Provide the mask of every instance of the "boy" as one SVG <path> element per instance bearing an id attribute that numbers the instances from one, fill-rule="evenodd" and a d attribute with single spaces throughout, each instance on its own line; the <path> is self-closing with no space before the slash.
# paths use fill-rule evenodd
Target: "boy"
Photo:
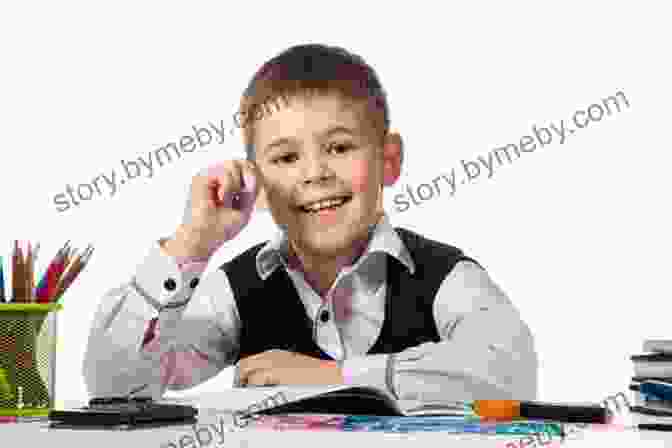
<path id="1" fill-rule="evenodd" d="M 172 237 L 159 240 L 129 282 L 105 295 L 93 323 L 84 363 L 84 375 L 90 395 L 99 396 L 142 392 L 158 399 L 166 389 L 180 390 L 199 384 L 236 362 L 239 385 L 296 384 L 353 384 L 385 387 L 401 399 L 536 399 L 537 361 L 531 333 L 515 308 L 479 264 L 454 247 L 428 239 L 410 230 L 392 227 L 382 208 L 382 188 L 393 185 L 401 174 L 402 148 L 400 135 L 390 132 L 387 99 L 376 74 L 362 59 L 342 49 L 318 45 L 294 46 L 264 64 L 252 79 L 242 98 L 241 111 L 251 111 L 273 98 L 285 97 L 285 105 L 243 128 L 248 160 L 228 160 L 194 177 L 184 220 Z M 235 238 L 250 219 L 255 204 L 266 203 L 280 231 L 274 239 L 250 248 L 198 282 L 210 256 L 225 242 Z"/>

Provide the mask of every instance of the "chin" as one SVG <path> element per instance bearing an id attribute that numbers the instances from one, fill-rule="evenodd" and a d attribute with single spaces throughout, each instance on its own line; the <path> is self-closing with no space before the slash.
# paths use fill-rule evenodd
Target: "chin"
<path id="1" fill-rule="evenodd" d="M 320 213 L 308 213 L 296 209 L 287 211 L 285 217 L 290 219 L 284 220 L 288 225 L 284 227 L 289 231 L 292 240 L 305 250 L 326 255 L 337 255 L 352 248 L 354 243 L 365 235 L 368 227 L 364 204 L 356 197 L 340 206 Z"/>
<path id="2" fill-rule="evenodd" d="M 336 255 L 351 248 L 358 235 L 354 231 L 354 227 L 342 228 L 332 228 L 326 229 L 302 232 L 300 235 L 296 235 L 296 240 L 303 248 L 316 253 L 321 253 L 325 255 L 333 254 Z"/>

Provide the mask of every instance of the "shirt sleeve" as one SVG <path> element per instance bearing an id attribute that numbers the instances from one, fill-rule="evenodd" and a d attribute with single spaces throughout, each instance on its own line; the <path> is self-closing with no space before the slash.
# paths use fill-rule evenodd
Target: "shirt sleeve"
<path id="1" fill-rule="evenodd" d="M 507 297 L 482 268 L 475 263 L 464 261 L 458 263 L 441 285 L 434 303 L 434 317 L 441 340 L 437 343 L 429 342 L 395 354 L 379 354 L 347 359 L 342 364 L 344 384 L 369 385 L 386 389 L 399 399 L 420 402 L 445 400 L 502 399 L 532 400 L 536 398 L 538 363 L 531 332 Z"/>
<path id="2" fill-rule="evenodd" d="M 490 278 L 484 269 L 472 262 L 463 261 L 457 264 L 441 285 L 434 304 L 434 314 L 441 341 L 437 343 L 426 343 L 394 355 L 390 367 L 391 385 L 399 399 L 406 400 L 431 401 L 449 397 L 456 400 L 499 399 L 534 400 L 537 395 L 538 362 L 532 334 L 529 328 L 522 320 L 517 310 L 502 291 Z"/>
<path id="3" fill-rule="evenodd" d="M 159 399 L 167 389 L 180 390 L 200 384 L 234 362 L 239 345 L 240 321 L 226 273 L 219 269 L 201 278 L 204 267 L 201 260 L 183 264 L 163 251 L 159 241 L 152 246 L 147 257 L 138 267 L 134 276 L 127 282 L 107 292 L 103 297 L 93 320 L 83 362 L 83 375 L 90 396 L 118 396 L 132 393 Z"/>

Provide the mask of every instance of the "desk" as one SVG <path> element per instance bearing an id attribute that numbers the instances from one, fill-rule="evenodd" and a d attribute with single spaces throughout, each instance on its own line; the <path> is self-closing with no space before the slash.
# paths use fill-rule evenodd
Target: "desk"
<path id="1" fill-rule="evenodd" d="M 234 429 L 232 413 L 210 408 L 202 408 L 195 403 L 199 410 L 199 424 L 129 431 L 96 431 L 57 429 L 48 429 L 48 422 L 14 423 L 0 424 L 0 440 L 5 447 L 8 440 L 15 443 L 11 446 L 53 447 L 133 448 L 137 447 L 160 448 L 182 447 L 187 448 L 236 448 L 305 447 L 336 448 L 368 446 L 377 447 L 384 443 L 386 447 L 430 447 L 445 448 L 453 446 L 481 448 L 509 448 L 508 442 L 518 442 L 510 436 L 480 436 L 425 432 L 408 434 L 301 431 L 275 431 L 250 428 Z M 641 432 L 626 430 L 585 430 L 578 439 L 567 440 L 561 446 L 559 441 L 536 446 L 545 448 L 568 447 L 652 447 L 660 448 L 672 446 L 672 433 L 654 432 Z M 212 425 L 227 430 L 222 437 L 212 429 Z M 195 439 L 195 431 L 200 429 L 202 444 Z M 191 444 L 186 437 L 180 447 L 180 439 L 188 435 L 193 438 Z M 209 443 L 206 428 L 212 437 Z M 81 406 L 81 403 L 71 403 L 67 405 Z M 524 448 L 531 448 L 536 445 L 531 445 Z"/>

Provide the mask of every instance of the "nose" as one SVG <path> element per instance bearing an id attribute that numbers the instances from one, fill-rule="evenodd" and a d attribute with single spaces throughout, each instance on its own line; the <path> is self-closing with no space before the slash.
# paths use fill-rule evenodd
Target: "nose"
<path id="1" fill-rule="evenodd" d="M 304 160 L 302 176 L 304 184 L 309 184 L 320 183 L 333 177 L 334 173 L 329 165 L 328 158 L 321 154 L 317 155 L 308 155 Z"/>

